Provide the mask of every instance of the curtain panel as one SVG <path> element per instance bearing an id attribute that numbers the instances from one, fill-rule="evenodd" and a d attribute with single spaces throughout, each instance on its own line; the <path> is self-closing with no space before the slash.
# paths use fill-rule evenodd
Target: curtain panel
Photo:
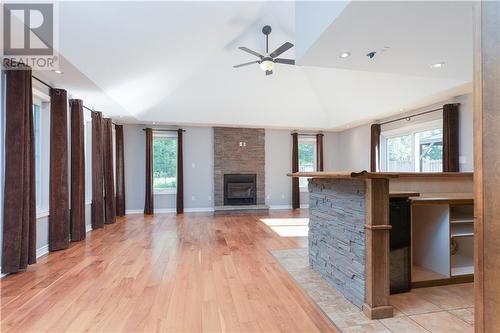
<path id="1" fill-rule="evenodd" d="M 71 199 L 70 222 L 71 241 L 79 241 L 85 239 L 86 235 L 85 210 L 85 159 L 84 148 L 85 144 L 84 123 L 84 113 L 82 100 L 76 99 L 70 100 L 71 112 Z"/>
<path id="2" fill-rule="evenodd" d="M 443 106 L 443 172 L 459 172 L 459 104 L 447 104 Z"/>
<path id="3" fill-rule="evenodd" d="M 324 161 L 323 144 L 323 140 L 324 134 L 320 133 L 316 135 L 316 143 L 317 163 L 317 171 L 324 171 Z"/>
<path id="4" fill-rule="evenodd" d="M 92 228 L 94 229 L 103 228 L 105 219 L 104 200 L 103 167 L 103 162 L 102 121 L 102 114 L 99 112 L 92 112 Z"/>
<path id="5" fill-rule="evenodd" d="M 294 173 L 299 171 L 299 167 L 298 146 L 298 133 L 292 133 L 292 172 Z M 300 208 L 300 201 L 299 180 L 297 177 L 292 177 L 292 208 L 295 209 Z"/>
<path id="6" fill-rule="evenodd" d="M 51 106 L 50 115 L 50 165 L 49 188 L 49 250 L 53 251 L 65 249 L 69 247 L 70 222 L 69 205 L 69 187 L 68 178 L 69 174 L 68 155 L 68 103 L 66 90 L 62 89 L 50 89 Z"/>
<path id="7" fill-rule="evenodd" d="M 28 265 L 36 263 L 36 223 L 35 160 L 34 133 L 32 107 L 32 72 L 30 68 L 24 65 L 19 65 L 19 70 L 6 70 L 5 131 L 5 171 L 3 221 L 2 264 L 2 274 L 13 273 L 26 269 Z"/>
<path id="8" fill-rule="evenodd" d="M 376 172 L 381 170 L 379 170 L 380 164 L 380 145 L 381 125 L 379 124 L 372 124 L 371 127 L 371 132 L 370 155 L 370 171 L 372 172 Z"/>
<path id="9" fill-rule="evenodd" d="M 114 174 L 113 157 L 112 120 L 109 118 L 104 118 L 102 122 L 103 126 L 103 166 L 104 188 L 105 221 L 105 224 L 111 224 L 115 222 L 116 214 L 116 205 L 115 207 L 116 200 L 114 186 Z"/>
<path id="10" fill-rule="evenodd" d="M 146 162 L 145 187 L 145 199 L 144 214 L 154 214 L 153 191 L 153 130 L 150 128 L 146 128 L 146 153 L 145 157 L 146 159 L 145 164 Z"/>
<path id="11" fill-rule="evenodd" d="M 176 204 L 176 210 L 177 214 L 182 214 L 184 211 L 184 200 L 183 177 L 183 130 L 178 128 L 177 133 L 178 138 L 177 143 L 177 181 Z"/>
<path id="12" fill-rule="evenodd" d="M 125 216 L 125 188 L 124 151 L 123 125 L 115 125 L 115 139 L 116 147 L 115 151 L 116 169 L 115 168 L 116 176 L 116 216 Z"/>

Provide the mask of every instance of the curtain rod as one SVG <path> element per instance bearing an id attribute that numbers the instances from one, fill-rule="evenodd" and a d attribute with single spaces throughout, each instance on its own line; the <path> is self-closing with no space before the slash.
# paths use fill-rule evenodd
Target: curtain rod
<path id="1" fill-rule="evenodd" d="M 434 112 L 443 110 L 442 106 L 441 108 L 430 110 L 415 114 L 404 117 L 399 118 L 392 120 L 391 120 L 384 122 L 378 124 L 380 125 L 384 125 L 395 122 L 403 120 L 411 119 L 413 117 L 419 116 L 427 114 Z"/>
<path id="2" fill-rule="evenodd" d="M 309 133 L 303 133 L 293 132 L 290 134 L 295 134 L 295 133 L 299 136 L 308 136 L 315 137 L 319 134 L 323 134 L 324 136 L 324 133 L 313 134 Z"/>
<path id="3" fill-rule="evenodd" d="M 162 129 L 152 128 L 153 131 L 169 131 L 176 132 L 179 130 L 175 129 Z M 186 132 L 186 130 L 182 129 L 181 128 L 182 132 Z M 147 129 L 145 128 L 141 129 L 144 131 Z"/>
<path id="4" fill-rule="evenodd" d="M 57 89 L 55 88 L 49 84 L 45 82 L 37 77 L 33 75 L 32 76 L 33 78 L 50 89 Z M 88 111 L 95 112 L 101 112 L 102 114 L 102 111 L 98 111 L 91 109 L 88 107 L 84 105 L 83 104 L 83 108 L 87 109 Z M 118 125 L 116 123 L 112 122 L 114 125 Z"/>

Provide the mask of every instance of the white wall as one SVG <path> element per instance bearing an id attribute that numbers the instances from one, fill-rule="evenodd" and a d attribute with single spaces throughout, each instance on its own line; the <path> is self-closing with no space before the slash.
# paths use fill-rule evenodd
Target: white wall
<path id="1" fill-rule="evenodd" d="M 334 170 L 369 170 L 370 166 L 370 124 L 368 124 L 337 133 L 337 137 L 336 154 L 340 163 L 334 163 Z M 460 147 L 459 151 L 460 157 L 460 171 L 465 172 L 469 172 L 473 171 L 473 98 L 472 94 L 467 94 L 461 96 L 419 109 L 397 115 L 380 121 L 384 121 L 425 111 L 440 107 L 445 104 L 450 103 L 460 103 L 459 111 L 460 113 Z M 412 118 L 411 122 L 405 121 L 390 124 L 382 127 L 382 131 L 411 124 L 442 118 L 442 113 L 436 112 L 428 115 Z"/>

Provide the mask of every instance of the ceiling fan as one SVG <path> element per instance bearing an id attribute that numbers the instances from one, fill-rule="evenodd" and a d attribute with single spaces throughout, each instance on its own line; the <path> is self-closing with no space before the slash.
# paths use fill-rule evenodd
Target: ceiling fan
<path id="1" fill-rule="evenodd" d="M 288 42 L 285 43 L 274 51 L 270 53 L 268 49 L 269 45 L 268 41 L 269 35 L 272 30 L 271 26 L 267 25 L 263 27 L 262 32 L 266 37 L 266 51 L 265 56 L 248 48 L 244 47 L 239 47 L 239 49 L 251 54 L 260 58 L 260 60 L 245 63 L 233 66 L 235 68 L 243 67 L 244 66 L 254 64 L 259 64 L 262 70 L 264 70 L 266 75 L 270 75 L 273 74 L 274 64 L 278 63 L 290 65 L 295 65 L 295 60 L 289 59 L 277 58 L 278 56 L 294 46 L 292 43 Z"/>

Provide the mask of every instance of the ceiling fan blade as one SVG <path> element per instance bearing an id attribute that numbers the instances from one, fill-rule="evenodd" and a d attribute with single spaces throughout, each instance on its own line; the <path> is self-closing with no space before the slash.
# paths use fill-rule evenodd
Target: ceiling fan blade
<path id="1" fill-rule="evenodd" d="M 244 47 L 239 47 L 239 49 L 256 56 L 262 59 L 263 58 L 265 57 L 259 53 L 252 50 L 248 48 Z"/>
<path id="2" fill-rule="evenodd" d="M 285 43 L 270 54 L 270 57 L 273 58 L 274 58 L 280 55 L 281 54 L 294 46 L 292 43 L 288 42 Z"/>
<path id="3" fill-rule="evenodd" d="M 275 60 L 274 58 L 274 62 L 277 63 L 292 65 L 295 65 L 295 60 L 291 59 L 276 58 Z"/>
<path id="4" fill-rule="evenodd" d="M 261 62 L 259 61 L 251 61 L 253 62 L 249 62 L 237 65 L 234 65 L 233 68 L 237 68 L 253 64 L 257 63 L 257 64 Z"/>
<path id="5" fill-rule="evenodd" d="M 273 71 L 272 70 L 268 70 L 265 72 L 266 76 L 273 74 Z"/>

